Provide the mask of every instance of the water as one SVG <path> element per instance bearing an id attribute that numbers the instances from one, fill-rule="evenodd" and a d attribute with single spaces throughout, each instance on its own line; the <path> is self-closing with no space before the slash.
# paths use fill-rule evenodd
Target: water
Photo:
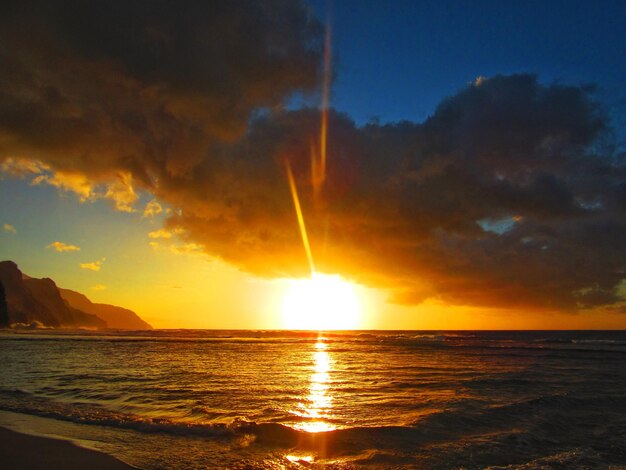
<path id="1" fill-rule="evenodd" d="M 59 435 L 112 454 L 139 468 L 307 468 L 321 466 L 344 468 L 367 465 L 371 468 L 498 468 L 625 468 L 626 462 L 626 332 L 379 332 L 319 333 L 256 331 L 159 330 L 148 332 L 87 333 L 83 332 L 7 332 L 0 334 L 0 411 L 0 424 L 31 432 Z"/>

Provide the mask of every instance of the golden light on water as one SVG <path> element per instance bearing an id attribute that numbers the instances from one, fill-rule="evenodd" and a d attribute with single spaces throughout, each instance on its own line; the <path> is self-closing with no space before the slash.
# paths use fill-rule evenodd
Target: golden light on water
<path id="1" fill-rule="evenodd" d="M 330 394 L 330 377 L 329 373 L 331 369 L 332 363 L 330 355 L 326 350 L 327 345 L 321 340 L 314 345 L 312 373 L 310 377 L 309 390 L 306 400 L 295 413 L 306 421 L 297 424 L 294 428 L 312 433 L 325 432 L 334 430 L 335 426 L 328 421 L 331 415 L 332 405 L 332 397 Z"/>
<path id="2" fill-rule="evenodd" d="M 285 456 L 285 458 L 292 463 L 297 464 L 299 464 L 303 462 L 307 464 L 309 464 L 313 463 L 314 459 L 314 457 L 310 455 L 304 455 L 300 456 L 295 454 L 289 454 Z"/>
<path id="3" fill-rule="evenodd" d="M 282 305 L 282 314 L 284 327 L 288 329 L 303 330 L 349 330 L 359 328 L 361 319 L 361 306 L 353 285 L 337 275 L 330 275 L 315 273 L 310 278 L 291 280 Z"/>

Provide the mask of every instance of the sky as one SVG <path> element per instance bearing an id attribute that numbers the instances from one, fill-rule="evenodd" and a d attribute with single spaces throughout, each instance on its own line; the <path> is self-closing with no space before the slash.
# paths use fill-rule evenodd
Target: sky
<path id="1" fill-rule="evenodd" d="M 624 165 L 626 6 L 621 2 L 391 2 L 359 1 L 271 2 L 260 4 L 233 2 L 219 6 L 196 2 L 166 6 L 147 3 L 18 2 L 0 20 L 0 179 L 0 258 L 14 260 L 29 276 L 53 278 L 60 286 L 81 291 L 93 300 L 132 308 L 154 326 L 166 328 L 278 328 L 286 326 L 282 304 L 296 279 L 310 275 L 285 168 L 291 168 L 317 271 L 349 280 L 361 311 L 356 327 L 389 329 L 626 328 L 626 171 Z M 331 50 L 327 150 L 328 167 L 321 184 L 314 179 L 310 154 L 321 155 L 320 108 L 323 101 L 325 24 L 329 17 Z"/>

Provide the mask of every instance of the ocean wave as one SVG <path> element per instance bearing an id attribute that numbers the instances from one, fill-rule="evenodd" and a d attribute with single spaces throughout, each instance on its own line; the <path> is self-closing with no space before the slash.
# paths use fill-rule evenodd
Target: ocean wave
<path id="1" fill-rule="evenodd" d="M 70 410 L 66 407 L 53 407 L 43 408 L 35 406 L 22 405 L 12 406 L 0 402 L 0 409 L 13 412 L 84 425 L 99 426 L 148 434 L 163 434 L 182 437 L 198 437 L 227 442 L 240 441 L 243 437 L 248 442 L 254 442 L 262 446 L 280 448 L 295 448 L 313 451 L 318 451 L 323 448 L 327 455 L 347 453 L 358 453 L 364 449 L 373 448 L 384 438 L 389 448 L 403 434 L 413 434 L 413 429 L 398 427 L 353 428 L 314 433 L 299 430 L 285 424 L 268 422 L 259 423 L 242 418 L 234 419 L 227 423 L 191 423 L 161 418 L 149 418 L 132 415 L 126 415 L 95 409 L 74 409 Z"/>
<path id="2" fill-rule="evenodd" d="M 587 469 L 596 468 L 607 468 L 607 464 L 604 458 L 594 450 L 590 448 L 575 448 L 577 449 L 568 450 L 530 460 L 528 462 L 519 464 L 502 466 L 489 466 L 485 468 L 488 470 L 537 470 L 554 469 L 581 468 Z"/>
<path id="3" fill-rule="evenodd" d="M 229 441 L 251 435 L 258 444 L 273 447 L 318 450 L 322 445 L 329 454 L 348 452 L 359 453 L 365 449 L 384 448 L 392 448 L 400 442 L 410 442 L 426 441 L 430 438 L 423 428 L 408 426 L 377 426 L 371 427 L 359 426 L 342 428 L 316 433 L 307 432 L 283 423 L 273 422 L 257 422 L 241 417 L 232 419 L 228 422 L 191 422 L 166 418 L 150 417 L 112 411 L 103 407 L 73 403 L 69 404 L 39 397 L 22 390 L 0 390 L 0 409 L 20 413 L 80 424 L 102 426 L 151 434 L 159 433 L 177 436 L 202 437 Z"/>
<path id="4" fill-rule="evenodd" d="M 585 423 L 594 423 L 598 420 L 581 419 L 581 413 L 593 413 L 586 416 L 603 416 L 607 409 L 625 409 L 626 397 L 616 396 L 581 398 L 563 394 L 527 399 L 499 406 L 486 407 L 485 403 L 463 402 L 458 406 L 432 412 L 411 423 L 403 425 L 357 426 L 345 427 L 324 432 L 310 433 L 280 422 L 260 422 L 241 417 L 225 422 L 192 422 L 115 412 L 99 407 L 60 403 L 33 395 L 23 390 L 0 390 L 0 409 L 85 425 L 99 426 L 142 433 L 207 439 L 228 447 L 241 442 L 257 445 L 257 449 L 272 449 L 279 452 L 296 450 L 310 453 L 321 459 L 341 459 L 349 465 L 365 465 L 375 468 L 405 467 L 434 468 L 449 468 L 453 467 L 484 468 L 497 461 L 516 462 L 515 465 L 491 468 L 509 469 L 514 468 L 536 469 L 543 468 L 591 468 L 593 463 L 606 462 L 607 456 L 619 457 L 621 440 L 618 423 L 613 427 L 597 426 L 590 428 Z M 598 451 L 599 455 L 562 448 L 559 440 L 577 442 L 582 439 Z M 474 465 L 467 465 L 467 450 L 470 446 L 475 454 Z M 431 455 L 430 449 L 437 449 L 438 455 Z M 515 459 L 508 454 L 513 451 L 518 452 Z"/>
<path id="5" fill-rule="evenodd" d="M 557 394 L 538 397 L 531 397 L 515 402 L 486 407 L 477 402 L 475 407 L 470 403 L 464 403 L 459 406 L 425 415 L 412 423 L 411 427 L 434 437 L 438 435 L 449 438 L 456 434 L 463 436 L 468 434 L 503 430 L 518 426 L 522 427 L 538 420 L 544 423 L 544 427 L 533 431 L 533 437 L 550 438 L 555 426 L 565 428 L 564 432 L 573 431 L 576 426 L 581 424 L 576 420 L 584 415 L 591 416 L 601 415 L 609 409 L 626 409 L 626 397 L 621 395 L 610 395 L 606 394 L 601 397 L 576 397 L 565 394 Z M 573 415 L 570 410 L 577 410 L 577 414 Z"/>
<path id="6" fill-rule="evenodd" d="M 492 343 L 462 344 L 458 344 L 450 345 L 446 343 L 445 347 L 490 351 L 501 356 L 512 356 L 516 355 L 515 351 L 522 351 L 521 356 L 527 356 L 527 351 L 532 351 L 538 353 L 547 353 L 545 354 L 555 353 L 566 354 L 571 353 L 626 354 L 626 349 L 620 344 L 615 344 L 616 348 L 599 348 L 593 343 L 589 343 L 589 347 L 584 347 L 586 344 L 574 343 L 568 343 L 575 346 L 550 346 L 536 345 L 529 343 L 501 342 L 490 342 Z M 600 360 L 604 356 L 598 356 Z"/>
<path id="7" fill-rule="evenodd" d="M 188 423 L 162 418 L 151 418 L 113 412 L 97 408 L 71 407 L 60 405 L 44 407 L 34 405 L 0 402 L 0 409 L 13 412 L 26 414 L 79 424 L 103 426 L 137 431 L 144 433 L 164 433 L 182 436 L 202 436 L 214 438 L 230 438 L 237 434 L 239 428 L 245 424 L 236 420 L 231 423 Z"/>
<path id="8" fill-rule="evenodd" d="M 626 345 L 626 341 L 615 340 L 607 339 L 574 339 L 570 341 L 574 344 L 591 344 L 612 345 Z"/>
<path id="9" fill-rule="evenodd" d="M 0 340 L 25 341 L 77 341 L 119 343 L 166 343 L 170 344 L 209 343 L 228 345 L 251 344 L 301 344 L 304 348 L 321 341 L 326 344 L 331 352 L 345 352 L 361 345 L 369 345 L 409 348 L 453 348 L 496 349 L 503 351 L 510 349 L 531 349 L 547 351 L 553 350 L 615 352 L 626 352 L 626 336 L 617 332 L 560 332 L 556 334 L 547 334 L 547 332 L 465 332 L 431 331 L 367 331 L 337 332 L 291 331 L 184 330 L 114 331 L 58 330 L 16 330 L 0 335 Z"/>

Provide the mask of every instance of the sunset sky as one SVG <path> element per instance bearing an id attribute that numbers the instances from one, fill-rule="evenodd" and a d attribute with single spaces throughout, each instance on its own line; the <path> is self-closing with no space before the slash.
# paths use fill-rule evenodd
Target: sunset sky
<path id="1" fill-rule="evenodd" d="M 60 286 L 83 292 L 93 300 L 131 308 L 154 326 L 164 328 L 286 328 L 282 307 L 295 279 L 310 274 L 285 167 L 293 169 L 316 270 L 350 281 L 360 309 L 358 329 L 533 329 L 626 328 L 626 90 L 626 5 L 622 2 L 417 2 L 337 1 L 330 5 L 332 73 L 328 119 L 327 174 L 318 194 L 311 179 L 311 155 L 320 153 L 320 108 L 323 99 L 326 2 L 191 2 L 164 4 L 141 2 L 27 2 L 1 16 L 0 29 L 0 259 L 12 259 L 29 276 L 53 278 Z"/>

